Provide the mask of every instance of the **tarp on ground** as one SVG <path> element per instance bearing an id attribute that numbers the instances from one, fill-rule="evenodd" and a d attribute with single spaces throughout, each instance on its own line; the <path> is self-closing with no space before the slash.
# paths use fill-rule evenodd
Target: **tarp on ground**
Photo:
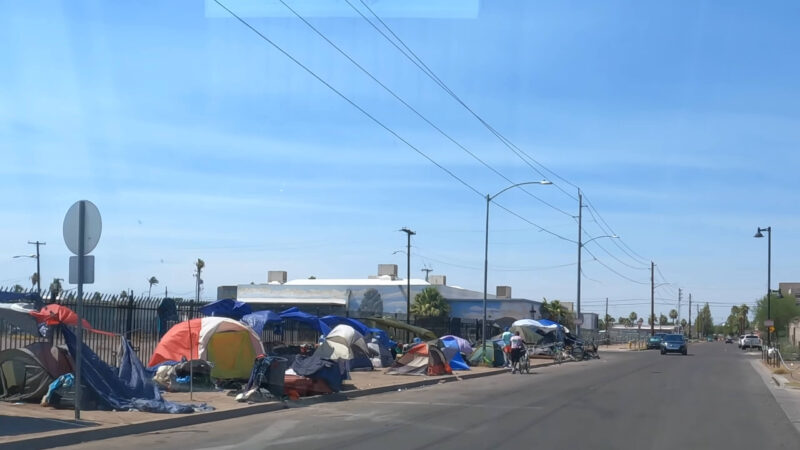
<path id="1" fill-rule="evenodd" d="M 175 324 L 161 339 L 148 363 L 149 368 L 166 361 L 181 361 L 182 357 L 188 360 L 201 359 L 211 362 L 213 366 L 211 376 L 215 378 L 236 379 L 249 379 L 256 356 L 265 353 L 260 338 L 253 330 L 241 322 L 232 319 L 220 317 L 205 317 Z"/>
<path id="2" fill-rule="evenodd" d="M 438 339 L 438 346 L 442 351 L 448 363 L 453 370 L 470 370 L 468 365 L 463 358 L 457 341 L 450 339 Z"/>
<path id="3" fill-rule="evenodd" d="M 460 337 L 452 335 L 446 335 L 439 338 L 440 340 L 445 341 L 454 341 L 457 345 L 460 352 L 466 355 L 470 355 L 474 350 L 470 342 Z"/>
<path id="4" fill-rule="evenodd" d="M 9 349 L 0 351 L 0 401 L 16 402 L 23 401 L 39 402 L 47 392 L 49 384 L 56 378 L 73 370 L 66 348 L 52 347 L 47 343 L 41 341 L 19 349 Z"/>
<path id="5" fill-rule="evenodd" d="M 501 367 L 504 363 L 503 351 L 502 351 L 504 342 L 501 340 L 488 340 L 483 343 L 483 345 L 479 345 L 468 358 L 469 363 L 474 366 L 480 365 L 492 367 Z"/>
<path id="6" fill-rule="evenodd" d="M 208 304 L 201 308 L 199 312 L 208 317 L 224 317 L 236 320 L 241 320 L 244 316 L 253 312 L 251 307 L 249 304 L 228 298 L 229 299 L 222 299 Z"/>
<path id="7" fill-rule="evenodd" d="M 276 325 L 282 322 L 280 315 L 270 310 L 263 310 L 261 311 L 257 311 L 246 315 L 241 318 L 241 321 L 250 326 L 257 335 L 261 336 L 266 325 Z"/>
<path id="8" fill-rule="evenodd" d="M 161 413 L 191 413 L 195 409 L 190 405 L 185 405 L 169 402 L 162 398 L 157 387 L 150 379 L 139 360 L 126 339 L 120 337 L 122 344 L 122 351 L 120 369 L 116 371 L 99 358 L 87 345 L 81 344 L 81 360 L 77 361 L 77 339 L 68 327 L 60 327 L 70 353 L 75 363 L 81 365 L 81 380 L 90 392 L 85 393 L 92 395 L 101 409 L 126 411 L 135 409 L 141 411 Z"/>
<path id="9" fill-rule="evenodd" d="M 322 334 L 325 335 L 329 333 L 331 329 L 327 324 L 314 315 L 300 311 L 298 307 L 292 307 L 279 313 L 282 320 L 294 320 L 307 325 Z"/>
<path id="10" fill-rule="evenodd" d="M 394 319 L 373 317 L 374 318 L 363 318 L 362 321 L 373 324 L 377 328 L 393 328 L 397 330 L 409 331 L 411 333 L 425 340 L 432 340 L 437 338 L 435 333 L 427 329 L 411 325 Z"/>
<path id="11" fill-rule="evenodd" d="M 433 376 L 438 375 L 452 374 L 452 370 L 443 353 L 437 346 L 424 342 L 414 346 L 397 360 L 394 363 L 385 373 L 390 374 L 413 375 L 429 375 Z"/>

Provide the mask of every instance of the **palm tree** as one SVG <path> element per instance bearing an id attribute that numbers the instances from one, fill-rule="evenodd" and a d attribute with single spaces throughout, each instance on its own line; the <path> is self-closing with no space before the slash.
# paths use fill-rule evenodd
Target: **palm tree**
<path id="1" fill-rule="evenodd" d="M 58 297 L 63 290 L 62 287 L 60 278 L 54 278 L 52 283 L 51 283 L 49 287 L 51 294 L 51 298 L 54 300 Z"/>
<path id="2" fill-rule="evenodd" d="M 32 284 L 33 288 L 35 288 L 39 282 L 39 274 L 40 273 L 36 272 L 30 277 Z"/>
<path id="3" fill-rule="evenodd" d="M 414 301 L 411 306 L 411 313 L 419 317 L 440 317 L 447 316 L 450 311 L 450 306 L 436 288 L 431 286 L 426 288 L 415 296 Z"/>
<path id="4" fill-rule="evenodd" d="M 155 276 L 151 276 L 148 280 L 149 286 L 148 297 L 152 296 L 151 295 L 152 286 L 155 285 L 156 285 L 160 282 L 158 280 Z"/>
<path id="5" fill-rule="evenodd" d="M 15 284 L 13 287 L 13 292 L 16 293 L 22 293 L 24 290 L 23 286 L 19 285 L 20 284 Z"/>
<path id="6" fill-rule="evenodd" d="M 677 310 L 673 309 L 671 309 L 669 313 L 669 316 L 672 320 L 673 327 L 675 324 L 675 322 L 678 316 L 678 314 Z"/>
<path id="7" fill-rule="evenodd" d="M 744 334 L 748 325 L 749 306 L 743 303 L 739 308 L 739 314 L 740 334 Z"/>
<path id="8" fill-rule="evenodd" d="M 629 318 L 632 323 L 637 321 L 638 316 L 636 312 L 631 312 L 629 316 Z"/>

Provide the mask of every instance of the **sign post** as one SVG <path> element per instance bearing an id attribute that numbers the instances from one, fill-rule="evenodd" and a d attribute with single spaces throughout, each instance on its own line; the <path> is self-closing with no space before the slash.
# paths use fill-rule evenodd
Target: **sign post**
<path id="1" fill-rule="evenodd" d="M 77 320 L 76 348 L 75 383 L 75 420 L 80 421 L 80 407 L 82 395 L 81 383 L 82 351 L 83 342 L 82 335 L 83 329 L 82 325 L 83 317 L 83 282 L 94 283 L 94 261 L 87 267 L 85 255 L 92 251 L 96 246 L 102 231 L 102 224 L 99 211 L 94 204 L 86 200 L 82 200 L 73 204 L 66 214 L 63 225 L 63 234 L 65 243 L 70 251 L 76 255 L 76 264 L 71 261 L 69 279 L 77 281 L 77 304 L 76 308 Z"/>

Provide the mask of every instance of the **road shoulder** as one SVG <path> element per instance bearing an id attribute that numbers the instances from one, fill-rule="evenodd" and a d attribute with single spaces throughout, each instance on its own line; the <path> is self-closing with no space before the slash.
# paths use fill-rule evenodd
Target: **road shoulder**
<path id="1" fill-rule="evenodd" d="M 750 363 L 767 387 L 798 433 L 800 433 L 800 390 L 785 386 L 785 378 L 772 374 L 770 370 L 762 364 L 761 359 L 751 359 Z"/>

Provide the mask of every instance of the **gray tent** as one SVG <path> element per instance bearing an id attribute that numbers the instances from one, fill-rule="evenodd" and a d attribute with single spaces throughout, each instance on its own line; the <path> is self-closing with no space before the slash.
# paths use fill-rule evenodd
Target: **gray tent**
<path id="1" fill-rule="evenodd" d="M 16 402 L 23 401 L 29 401 L 38 402 L 47 392 L 50 383 L 59 376 L 72 371 L 72 365 L 67 352 L 64 348 L 52 347 L 46 342 L 38 342 L 21 349 L 9 349 L 0 351 L 0 401 Z"/>

